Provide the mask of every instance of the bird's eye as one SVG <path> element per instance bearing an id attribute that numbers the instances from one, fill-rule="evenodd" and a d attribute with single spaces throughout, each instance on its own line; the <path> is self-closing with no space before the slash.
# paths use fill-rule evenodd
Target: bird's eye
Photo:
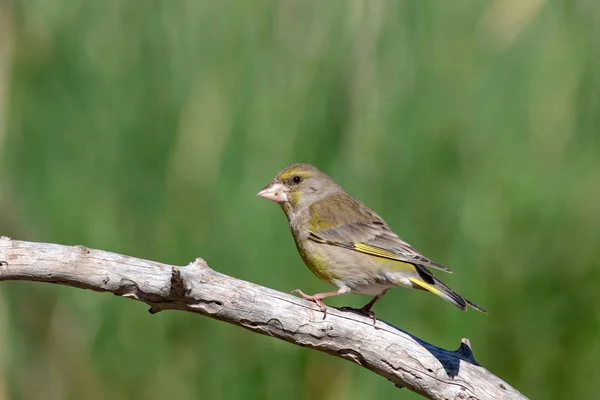
<path id="1" fill-rule="evenodd" d="M 302 178 L 300 176 L 296 175 L 292 177 L 292 180 L 295 184 L 299 184 L 302 180 Z"/>

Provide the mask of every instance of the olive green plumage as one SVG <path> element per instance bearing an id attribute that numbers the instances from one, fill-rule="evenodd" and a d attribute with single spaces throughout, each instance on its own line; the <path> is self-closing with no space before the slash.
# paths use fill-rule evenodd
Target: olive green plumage
<path id="1" fill-rule="evenodd" d="M 280 172 L 271 183 L 260 192 L 260 196 L 279 203 L 286 215 L 299 253 L 305 263 L 318 278 L 336 287 L 337 291 L 309 296 L 297 290 L 305 298 L 314 302 L 326 313 L 326 308 L 321 298 L 337 294 L 354 293 L 376 296 L 373 300 L 360 310 L 374 317 L 370 308 L 389 288 L 399 286 L 431 291 L 465 311 L 468 305 L 482 312 L 486 311 L 447 287 L 432 274 L 428 268 L 451 272 L 450 270 L 426 258 L 392 231 L 385 221 L 372 210 L 348 194 L 327 175 L 309 164 L 293 164 Z"/>

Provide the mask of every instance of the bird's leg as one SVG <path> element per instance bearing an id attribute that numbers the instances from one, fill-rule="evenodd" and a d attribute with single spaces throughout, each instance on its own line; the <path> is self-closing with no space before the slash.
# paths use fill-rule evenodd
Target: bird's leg
<path id="1" fill-rule="evenodd" d="M 387 292 L 387 289 L 377 295 L 368 303 L 361 308 L 356 310 L 370 317 L 373 321 L 373 325 L 375 325 L 376 321 L 376 316 L 374 312 L 370 310 L 376 302 Z"/>
<path id="2" fill-rule="evenodd" d="M 318 293 L 313 295 L 308 295 L 303 292 L 299 289 L 295 289 L 290 293 L 297 293 L 301 295 L 304 299 L 315 303 L 323 313 L 323 319 L 325 319 L 327 312 L 327 307 L 322 300 L 323 298 L 346 293 L 349 291 L 344 288 L 337 291 L 335 291 L 322 293 Z"/>

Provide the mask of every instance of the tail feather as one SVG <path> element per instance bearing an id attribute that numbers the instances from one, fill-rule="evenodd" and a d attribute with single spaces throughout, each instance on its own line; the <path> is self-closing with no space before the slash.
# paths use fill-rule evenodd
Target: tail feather
<path id="1" fill-rule="evenodd" d="M 488 314 L 487 310 L 481 307 L 476 304 L 465 298 L 465 300 L 469 306 L 480 312 L 485 313 L 483 314 Z"/>
<path id="2" fill-rule="evenodd" d="M 408 279 L 416 286 L 433 293 L 448 301 L 461 310 L 466 311 L 468 305 L 480 312 L 487 314 L 487 311 L 459 294 L 451 289 L 436 278 L 434 278 L 434 283 L 432 284 L 425 282 L 419 278 L 411 277 Z"/>

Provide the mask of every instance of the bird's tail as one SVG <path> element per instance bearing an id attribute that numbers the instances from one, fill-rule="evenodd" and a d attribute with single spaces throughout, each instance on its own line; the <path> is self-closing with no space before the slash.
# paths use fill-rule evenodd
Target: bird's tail
<path id="1" fill-rule="evenodd" d="M 458 308 L 464 311 L 467 309 L 467 305 L 483 313 L 488 314 L 486 310 L 470 301 L 451 289 L 435 277 L 433 279 L 433 285 L 415 277 L 410 277 L 409 280 L 417 287 L 435 294 L 448 301 Z"/>

